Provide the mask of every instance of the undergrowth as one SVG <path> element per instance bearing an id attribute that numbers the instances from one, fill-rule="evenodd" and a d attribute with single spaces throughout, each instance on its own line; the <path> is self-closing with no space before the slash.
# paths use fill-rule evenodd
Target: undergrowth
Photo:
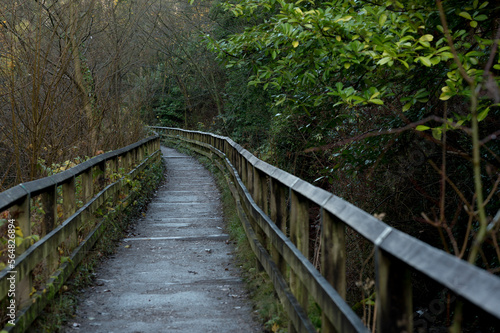
<path id="1" fill-rule="evenodd" d="M 198 155 L 180 145 L 167 142 L 168 145 L 186 154 L 196 157 L 214 176 L 218 187 L 221 193 L 221 198 L 224 211 L 224 218 L 226 222 L 226 227 L 231 239 L 236 245 L 236 263 L 241 269 L 244 281 L 255 311 L 264 327 L 266 332 L 270 332 L 283 333 L 288 332 L 288 324 L 289 320 L 283 307 L 276 295 L 272 281 L 269 277 L 266 272 L 257 269 L 257 259 L 253 252 L 247 239 L 245 231 L 238 216 L 235 201 L 228 187 L 226 177 L 208 157 Z"/>
<path id="2" fill-rule="evenodd" d="M 140 214 L 144 214 L 147 205 L 151 199 L 151 195 L 163 179 L 164 164 L 159 165 L 153 165 L 141 173 L 137 178 L 142 178 L 140 184 L 138 184 L 132 189 L 138 192 L 134 203 L 129 205 L 125 208 L 116 214 L 114 220 L 105 216 L 107 226 L 105 231 L 99 240 L 74 272 L 60 291 L 31 326 L 29 331 L 39 333 L 44 332 L 59 332 L 75 315 L 77 307 L 79 294 L 83 293 L 85 288 L 91 286 L 95 277 L 94 272 L 98 265 L 108 257 L 116 252 L 118 241 L 123 238 L 129 228 L 137 219 Z"/>

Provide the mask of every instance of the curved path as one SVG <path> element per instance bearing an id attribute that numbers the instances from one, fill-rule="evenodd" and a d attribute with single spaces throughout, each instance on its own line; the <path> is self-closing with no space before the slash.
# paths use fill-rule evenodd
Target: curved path
<path id="1" fill-rule="evenodd" d="M 77 315 L 68 326 L 66 332 L 165 332 L 260 332 L 262 327 L 253 319 L 251 305 L 247 298 L 238 270 L 233 264 L 233 245 L 225 241 L 229 238 L 225 232 L 219 193 L 211 174 L 195 158 L 179 153 L 173 149 L 161 147 L 166 164 L 166 183 L 159 188 L 155 198 L 150 204 L 146 216 L 138 221 L 132 233 L 122 243 L 116 254 L 97 270 L 95 285 L 84 293 L 77 310 Z"/>

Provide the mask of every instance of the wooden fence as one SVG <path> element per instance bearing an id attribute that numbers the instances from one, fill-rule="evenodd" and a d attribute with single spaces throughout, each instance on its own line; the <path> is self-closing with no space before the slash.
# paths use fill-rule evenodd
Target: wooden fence
<path id="1" fill-rule="evenodd" d="M 206 133 L 172 128 L 153 127 L 170 140 L 183 142 L 192 150 L 209 157 L 222 170 L 230 173 L 229 183 L 250 243 L 259 261 L 273 281 L 278 295 L 291 319 L 290 332 L 316 332 L 307 315 L 311 298 L 321 309 L 322 315 L 321 332 L 365 332 L 369 331 L 345 301 L 346 293 L 346 228 L 350 228 L 372 244 L 375 255 L 376 325 L 378 332 L 413 332 L 412 284 L 411 273 L 420 273 L 446 288 L 459 297 L 461 301 L 471 303 L 493 318 L 500 328 L 500 278 L 418 240 L 389 226 L 353 205 L 284 171 L 263 162 L 229 138 Z M 309 225 L 309 207 L 319 207 L 321 222 L 321 266 L 319 271 L 310 263 Z"/>
<path id="2" fill-rule="evenodd" d="M 9 239 L 10 261 L 5 269 L 0 272 L 0 299 L 4 312 L 7 308 L 7 318 L 11 323 L 7 323 L 2 332 L 24 332 L 50 301 L 102 234 L 106 226 L 93 214 L 105 209 L 106 204 L 127 206 L 135 197 L 135 193 L 130 191 L 130 184 L 142 170 L 160 160 L 160 136 L 153 136 L 118 150 L 102 154 L 72 168 L 49 177 L 18 185 L 0 194 L 0 213 L 8 210 L 10 214 Z M 33 244 L 32 229 L 37 228 L 40 239 Z M 14 229 L 18 236 L 17 246 L 14 246 Z M 38 291 L 33 290 L 33 285 L 39 285 Z"/>

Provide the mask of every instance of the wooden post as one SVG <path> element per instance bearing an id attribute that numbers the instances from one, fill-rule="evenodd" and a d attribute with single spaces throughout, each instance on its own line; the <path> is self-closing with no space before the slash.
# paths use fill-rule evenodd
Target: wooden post
<path id="1" fill-rule="evenodd" d="M 251 190 L 249 189 L 250 193 L 253 197 L 254 201 L 258 206 L 262 208 L 262 200 L 263 202 L 262 193 L 263 193 L 262 188 L 262 182 L 258 170 L 252 166 L 250 170 L 252 177 L 252 181 L 248 183 L 251 185 Z M 265 249 L 268 250 L 267 237 L 262 229 L 254 219 L 253 216 L 250 216 L 250 220 L 252 227 L 256 234 L 258 240 Z M 257 258 L 257 267 L 258 271 L 263 271 L 264 269 Z"/>
<path id="2" fill-rule="evenodd" d="M 309 259 L 309 203 L 302 197 L 291 189 L 290 190 L 291 203 L 290 222 L 290 238 L 291 240 L 307 259 Z M 307 313 L 308 303 L 308 292 L 303 284 L 292 270 L 290 276 L 290 286 L 293 293 L 294 294 L 306 313 Z"/>
<path id="3" fill-rule="evenodd" d="M 247 161 L 241 154 L 241 169 L 240 176 L 242 181 L 245 186 L 247 186 L 248 180 L 247 165 Z"/>
<path id="4" fill-rule="evenodd" d="M 94 192 L 93 186 L 92 171 L 90 167 L 88 170 L 83 173 L 82 174 L 82 181 L 83 199 L 84 205 L 90 201 L 93 198 Z"/>
<path id="5" fill-rule="evenodd" d="M 341 221 L 334 217 L 328 212 L 321 208 L 321 268 L 322 274 L 325 278 L 336 290 L 344 300 L 346 297 L 346 256 L 345 233 L 345 226 Z M 333 325 L 323 313 L 322 318 L 322 333 L 341 333 L 333 328 Z"/>
<path id="6" fill-rule="evenodd" d="M 122 158 L 122 166 L 124 170 L 123 176 L 126 176 L 131 168 L 129 162 L 129 155 L 127 152 L 124 157 L 123 155 Z M 121 190 L 124 194 L 125 196 L 128 195 L 130 187 L 130 184 L 127 183 L 123 184 L 122 182 L 122 186 Z"/>
<path id="7" fill-rule="evenodd" d="M 143 159 L 142 148 L 143 150 L 142 146 L 141 146 L 137 148 L 137 157 L 138 163 L 141 163 Z"/>
<path id="8" fill-rule="evenodd" d="M 30 211 L 30 205 L 31 199 L 30 195 L 26 195 L 21 202 L 10 209 L 10 215 L 17 223 L 23 234 L 24 238 L 31 236 Z M 30 294 L 33 286 L 32 279 L 32 274 L 29 274 L 17 283 L 16 300 L 19 309 L 24 307 L 30 299 Z M 29 241 L 24 241 L 21 245 L 16 247 L 16 257 L 22 254 L 30 245 Z"/>
<path id="9" fill-rule="evenodd" d="M 97 177 L 96 182 L 98 186 L 98 191 L 101 191 L 106 185 L 105 178 L 106 166 L 106 162 L 101 162 L 103 163 L 100 163 L 96 166 L 95 170 L 98 174 Z"/>
<path id="10" fill-rule="evenodd" d="M 76 194 L 75 177 L 72 177 L 70 181 L 62 185 L 63 199 L 63 209 L 64 219 L 66 220 L 76 212 Z M 77 245 L 77 229 L 72 230 L 69 239 L 69 248 L 74 249 Z"/>
<path id="11" fill-rule="evenodd" d="M 54 185 L 47 190 L 47 192 L 42 193 L 41 198 L 42 208 L 45 213 L 42 219 L 42 237 L 54 229 L 57 217 L 56 189 L 56 186 Z"/>
<path id="12" fill-rule="evenodd" d="M 253 184 L 252 189 L 253 187 L 252 195 L 256 204 L 263 210 L 264 210 L 263 204 L 264 200 L 264 196 L 263 193 L 264 191 L 263 180 L 259 171 L 254 167 L 252 168 L 253 176 L 252 174 L 253 180 Z"/>
<path id="13" fill-rule="evenodd" d="M 376 302 L 377 312 L 377 326 L 378 332 L 398 333 L 403 332 L 413 332 L 412 290 L 410 272 L 407 266 L 403 263 L 389 255 L 379 248 L 376 248 L 375 252 L 376 286 L 377 298 Z"/>
<path id="14" fill-rule="evenodd" d="M 254 193 L 253 187 L 254 182 L 253 177 L 254 173 L 253 172 L 254 167 L 247 159 L 246 161 L 247 178 L 247 182 L 245 184 L 248 190 L 253 197 Z"/>
<path id="15" fill-rule="evenodd" d="M 283 232 L 286 236 L 286 226 L 287 210 L 285 192 L 285 187 L 281 185 L 278 181 L 271 178 L 270 205 L 270 218 Z M 281 273 L 285 278 L 286 274 L 286 262 L 284 259 L 274 246 L 271 246 L 271 253 L 273 260 L 278 267 Z"/>
<path id="16" fill-rule="evenodd" d="M 81 178 L 83 198 L 83 203 L 84 207 L 93 197 L 93 193 L 94 191 L 93 189 L 92 168 L 90 168 L 83 173 L 82 172 Z M 86 209 L 82 214 L 81 221 L 83 226 L 91 220 L 92 212 L 88 209 Z"/>
<path id="17" fill-rule="evenodd" d="M 133 165 L 132 154 L 130 151 L 126 153 L 127 168 L 126 172 L 130 172 L 133 168 Z M 156 142 L 153 142 L 153 146 L 155 143 Z"/>
<path id="18" fill-rule="evenodd" d="M 57 198 L 56 187 L 57 186 L 53 185 L 45 192 L 41 194 L 42 209 L 43 209 L 45 213 L 42 219 L 42 226 L 41 237 L 45 236 L 48 233 L 54 229 L 57 219 Z M 50 274 L 56 269 L 58 265 L 59 257 L 57 249 L 53 249 L 46 257 L 47 266 L 46 267 L 49 274 Z"/>

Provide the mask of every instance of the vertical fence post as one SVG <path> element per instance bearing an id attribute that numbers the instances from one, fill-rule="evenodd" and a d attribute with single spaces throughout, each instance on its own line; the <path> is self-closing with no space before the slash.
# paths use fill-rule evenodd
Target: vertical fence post
<path id="1" fill-rule="evenodd" d="M 240 153 L 240 161 L 241 159 L 240 168 L 241 170 L 239 171 L 242 182 L 246 187 L 247 183 L 247 162 L 246 158 L 242 155 Z"/>
<path id="2" fill-rule="evenodd" d="M 55 225 L 57 217 L 56 189 L 55 185 L 49 188 L 46 192 L 42 193 L 41 198 L 42 208 L 45 213 L 42 219 L 42 236 L 44 236 L 51 231 L 52 231 Z"/>
<path id="3" fill-rule="evenodd" d="M 346 297 L 346 256 L 345 233 L 345 226 L 341 221 L 334 217 L 322 207 L 321 209 L 321 271 L 326 280 L 332 285 L 344 300 Z M 322 318 L 322 333 L 340 333 L 333 326 L 327 317 L 323 313 Z"/>
<path id="4" fill-rule="evenodd" d="M 250 193 L 253 198 L 255 203 L 262 209 L 263 197 L 263 185 L 261 177 L 258 170 L 253 166 L 249 169 L 252 175 L 252 181 L 248 183 L 251 184 L 251 189 L 249 189 Z M 249 216 L 252 223 L 252 227 L 256 234 L 258 240 L 261 244 L 266 250 L 268 249 L 267 238 L 263 230 L 254 219 L 253 216 Z M 260 271 L 264 271 L 263 267 L 257 259 L 257 269 Z"/>
<path id="5" fill-rule="evenodd" d="M 28 193 L 19 204 L 14 206 L 10 209 L 10 213 L 11 217 L 15 219 L 25 238 L 31 236 L 30 209 L 31 196 Z M 17 283 L 17 287 L 16 296 L 18 308 L 22 308 L 30 299 L 30 293 L 32 289 L 32 274 L 30 273 Z M 28 242 L 24 241 L 21 245 L 16 247 L 16 256 L 21 255 L 30 245 Z"/>
<path id="6" fill-rule="evenodd" d="M 252 189 L 253 187 L 252 195 L 256 204 L 263 210 L 264 210 L 263 206 L 264 198 L 263 193 L 264 189 L 263 182 L 261 175 L 257 168 L 253 167 L 252 169 L 253 175 L 253 184 Z"/>
<path id="7" fill-rule="evenodd" d="M 83 173 L 82 174 L 82 185 L 83 197 L 84 205 L 93 197 L 93 193 L 94 191 L 93 187 L 92 168 L 90 168 Z"/>
<path id="8" fill-rule="evenodd" d="M 42 219 L 42 228 L 41 237 L 45 236 L 48 233 L 54 229 L 57 219 L 57 189 L 55 185 L 53 185 L 45 192 L 41 194 L 42 207 L 45 213 Z M 50 274 L 58 265 L 58 256 L 57 249 L 54 249 L 53 252 L 48 254 L 46 258 L 47 262 L 47 269 Z"/>
<path id="9" fill-rule="evenodd" d="M 253 185 L 254 181 L 253 180 L 253 170 L 254 168 L 252 164 L 247 160 L 246 161 L 246 165 L 247 177 L 245 185 L 252 196 L 254 194 L 253 189 Z"/>
<path id="10" fill-rule="evenodd" d="M 277 180 L 271 178 L 270 187 L 270 218 L 283 232 L 286 236 L 286 228 L 287 208 L 286 203 L 285 190 L 284 186 L 280 184 Z M 271 249 L 271 253 L 273 260 L 278 267 L 282 275 L 285 276 L 286 272 L 286 262 L 284 259 L 274 246 Z"/>
<path id="11" fill-rule="evenodd" d="M 106 169 L 106 163 L 107 162 L 103 161 L 96 166 L 96 170 L 98 171 L 96 182 L 99 191 L 103 189 L 106 185 L 105 175 Z"/>
<path id="12" fill-rule="evenodd" d="M 403 332 L 413 332 L 412 288 L 410 271 L 403 263 L 386 253 L 381 249 L 377 247 L 375 250 L 376 277 L 377 307 L 377 327 L 379 332 L 386 332 L 390 333 Z"/>
<path id="13" fill-rule="evenodd" d="M 72 177 L 70 180 L 62 185 L 63 199 L 63 205 L 64 219 L 67 219 L 76 212 L 76 194 L 75 177 Z M 75 229 L 70 231 L 69 244 L 70 250 L 77 246 L 77 229 L 75 226 Z"/>
<path id="14" fill-rule="evenodd" d="M 81 176 L 82 189 L 83 199 L 83 205 L 85 205 L 90 201 L 93 196 L 93 187 L 92 168 L 88 168 Z M 90 209 L 87 209 L 83 212 L 82 213 L 81 222 L 83 225 L 89 222 L 91 219 L 92 211 L 91 213 Z"/>
<path id="15" fill-rule="evenodd" d="M 137 158 L 139 162 L 140 163 L 143 159 L 143 147 L 142 145 L 137 148 Z"/>
<path id="16" fill-rule="evenodd" d="M 129 153 L 127 153 L 123 156 L 122 157 L 122 166 L 124 170 L 123 176 L 126 177 L 130 169 L 130 166 L 129 161 L 130 163 L 129 157 Z M 121 189 L 125 196 L 128 195 L 129 191 L 131 187 L 127 182 L 122 182 Z M 151 144 L 149 143 L 148 142 L 149 147 L 150 145 L 149 154 L 151 154 Z"/>
<path id="17" fill-rule="evenodd" d="M 291 205 L 290 218 L 290 239 L 302 253 L 307 258 L 309 258 L 309 203 L 301 196 L 291 189 L 290 190 Z M 308 293 L 304 285 L 292 270 L 290 276 L 290 284 L 292 291 L 303 308 L 307 314 L 308 302 Z"/>

